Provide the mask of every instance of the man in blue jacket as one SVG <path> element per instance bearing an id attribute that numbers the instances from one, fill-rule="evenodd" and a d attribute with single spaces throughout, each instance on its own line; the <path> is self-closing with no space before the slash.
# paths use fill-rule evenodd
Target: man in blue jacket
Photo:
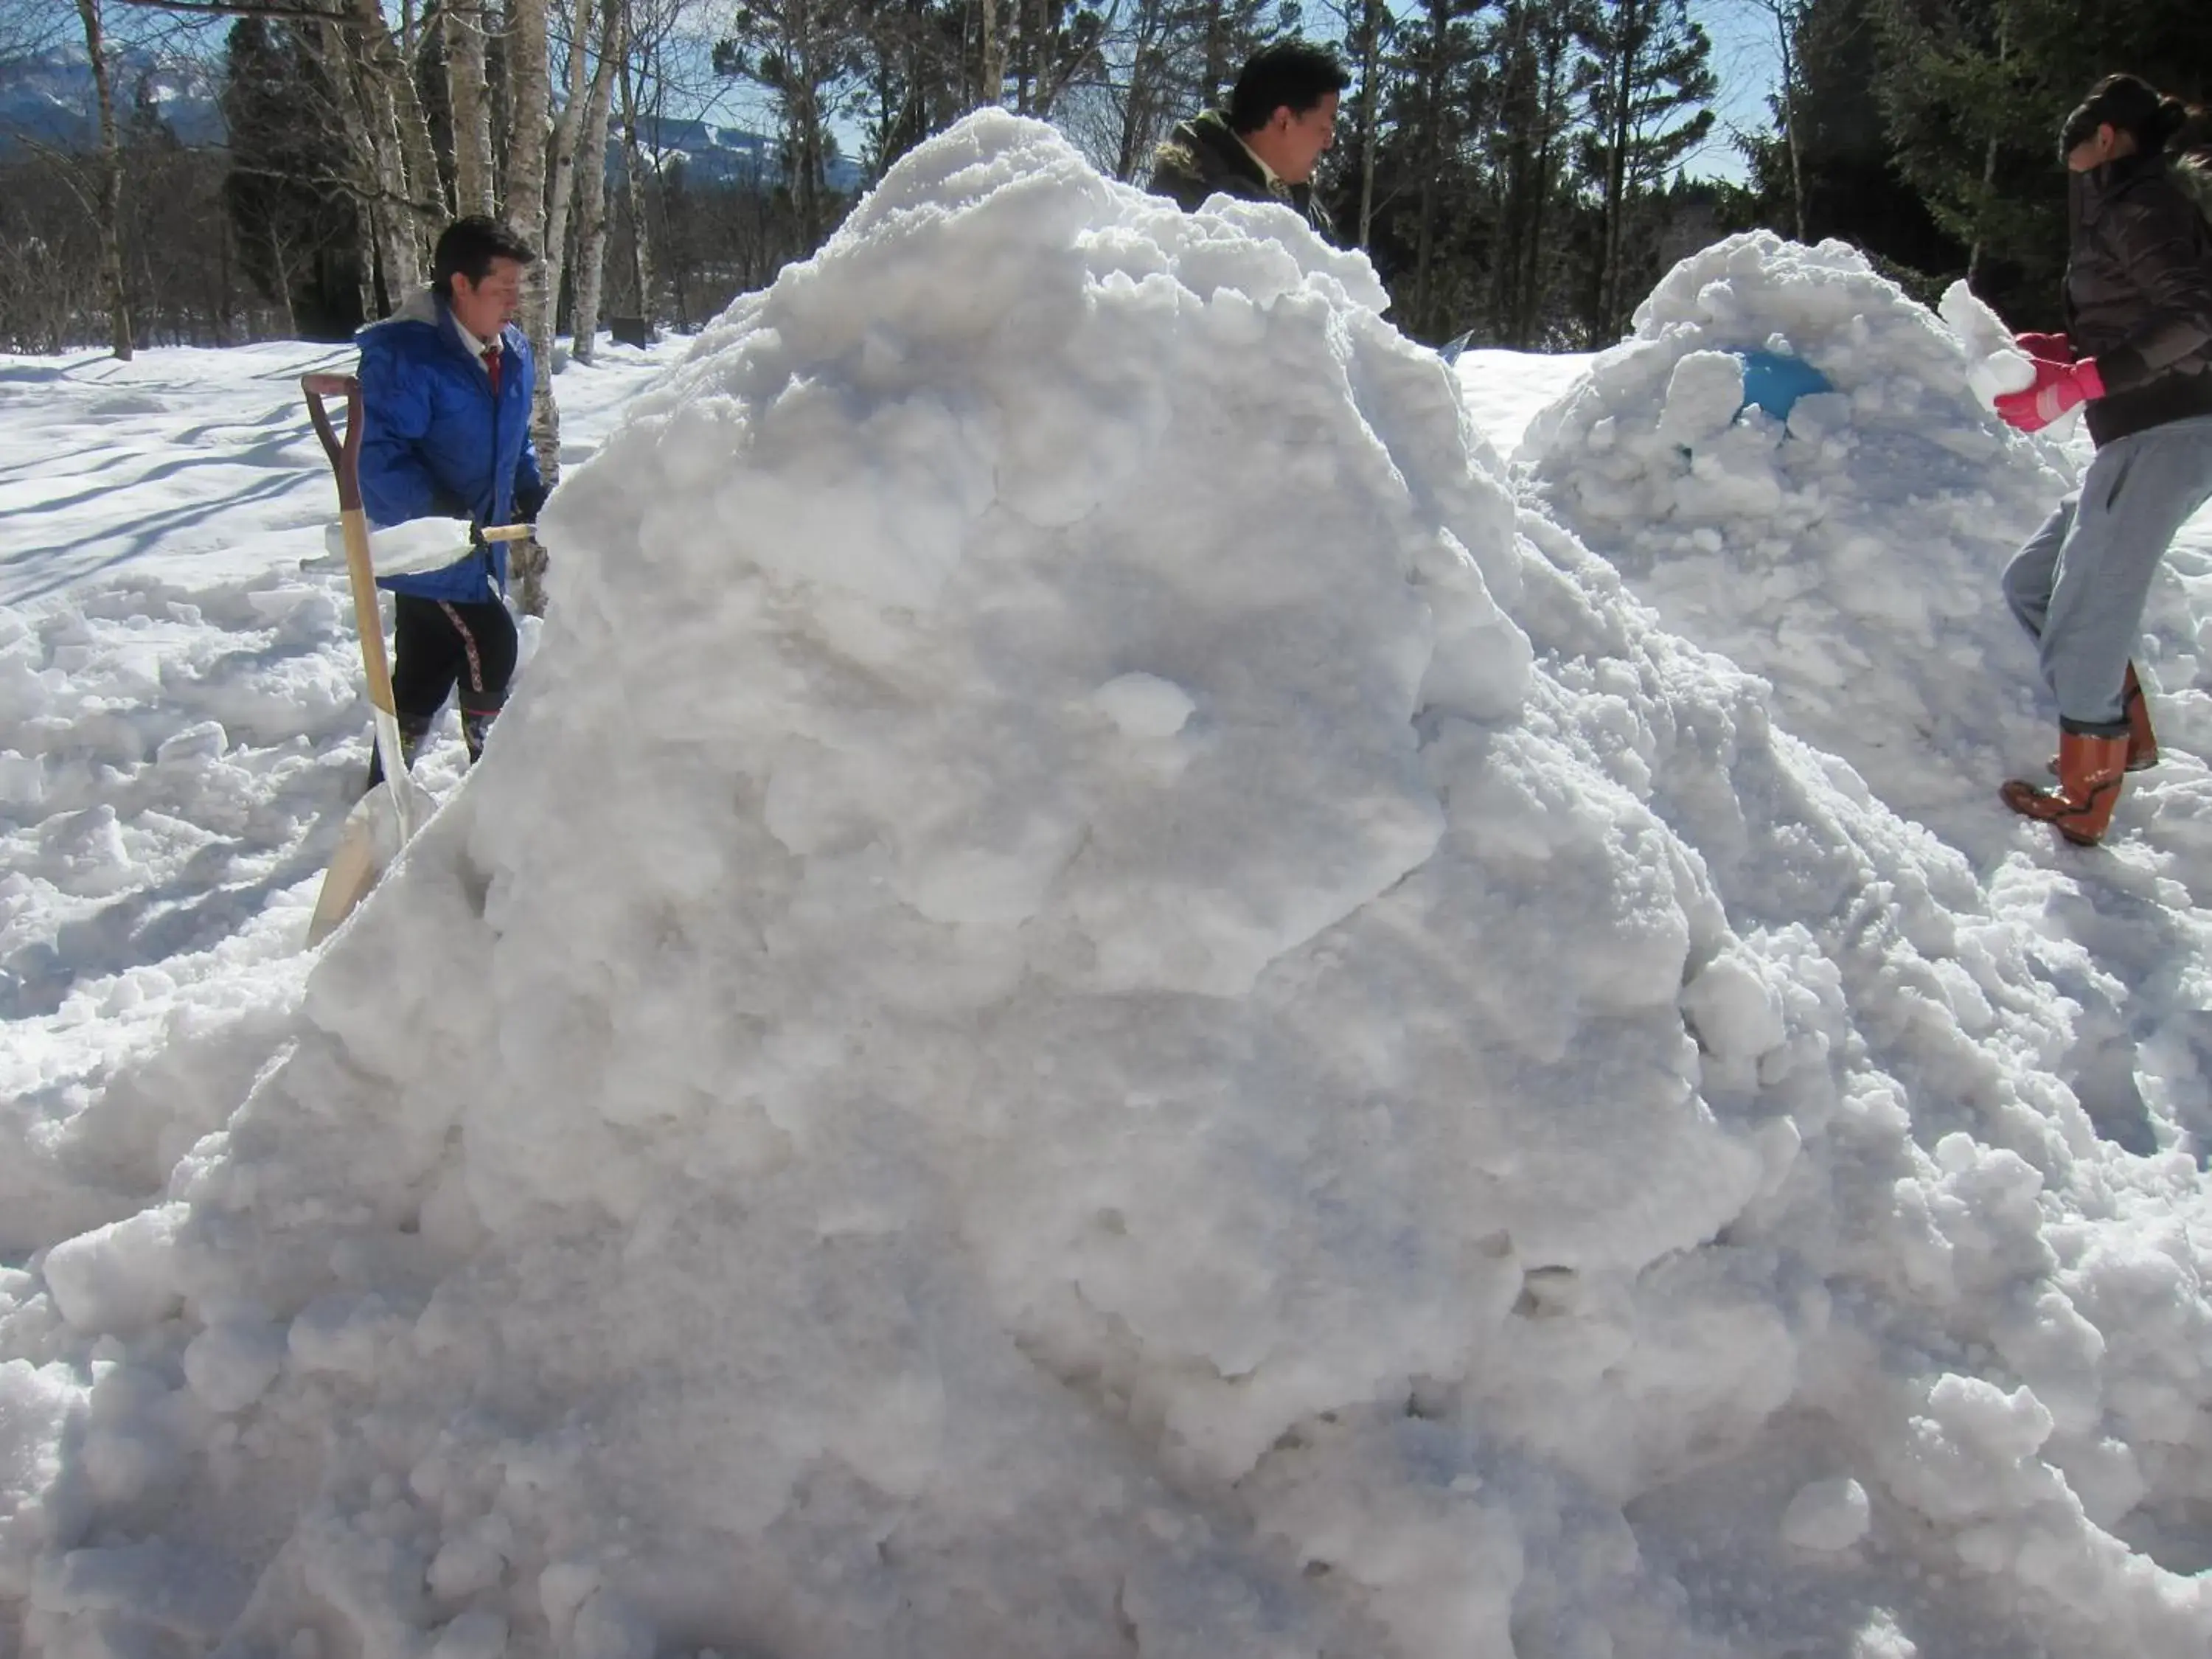
<path id="1" fill-rule="evenodd" d="M 529 431 L 535 374 L 528 341 L 513 322 L 520 309 L 524 270 L 537 257 L 528 244 L 489 218 L 466 217 L 448 226 L 434 250 L 432 284 L 360 337 L 364 433 L 359 470 L 364 508 L 372 524 L 383 527 L 423 517 L 467 518 L 474 543 L 467 556 L 438 570 L 379 579 L 396 596 L 392 686 L 404 760 L 409 766 L 449 695 L 455 693 L 471 763 L 481 753 L 487 732 L 505 701 L 517 659 L 517 630 L 504 602 L 507 575 L 506 544 L 484 542 L 477 531 L 534 520 L 546 495 Z M 372 759 L 370 787 L 381 778 L 380 759 Z"/>

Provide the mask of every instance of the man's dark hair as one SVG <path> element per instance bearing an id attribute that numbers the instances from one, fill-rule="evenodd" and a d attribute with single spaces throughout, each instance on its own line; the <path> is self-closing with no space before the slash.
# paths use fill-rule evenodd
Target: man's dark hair
<path id="1" fill-rule="evenodd" d="M 1264 46 L 1249 60 L 1239 75 L 1230 101 L 1228 117 L 1231 129 L 1242 136 L 1264 128 L 1278 108 L 1288 107 L 1295 115 L 1305 115 L 1332 94 L 1340 94 L 1350 86 L 1350 76 L 1330 50 L 1297 38 Z"/>
<path id="2" fill-rule="evenodd" d="M 453 276 L 465 276 L 473 287 L 486 278 L 495 258 L 507 258 L 528 266 L 538 257 L 530 244 L 502 223 L 485 216 L 473 216 L 456 220 L 441 234 L 433 254 L 432 287 L 440 296 L 451 299 Z"/>

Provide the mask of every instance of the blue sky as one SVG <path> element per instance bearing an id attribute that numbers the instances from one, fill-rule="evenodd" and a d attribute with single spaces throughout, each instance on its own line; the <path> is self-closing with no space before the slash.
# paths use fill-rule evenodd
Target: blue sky
<path id="1" fill-rule="evenodd" d="M 1713 43 L 1713 63 L 1721 84 L 1715 140 L 1689 165 L 1692 173 L 1741 179 L 1747 176 L 1741 159 L 1728 141 L 1728 129 L 1765 127 L 1771 118 L 1765 101 L 1778 79 L 1779 62 L 1771 16 L 1750 0 L 1692 0 L 1692 15 L 1705 26 Z"/>

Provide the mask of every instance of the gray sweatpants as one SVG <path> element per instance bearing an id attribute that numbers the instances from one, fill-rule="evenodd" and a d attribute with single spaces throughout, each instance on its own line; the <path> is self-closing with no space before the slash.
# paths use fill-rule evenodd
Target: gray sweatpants
<path id="1" fill-rule="evenodd" d="M 2042 670 L 2066 730 L 2094 736 L 2125 735 L 2123 684 L 2154 572 L 2179 527 L 2212 496 L 2212 416 L 2196 416 L 2119 438 L 2099 450 L 2077 492 L 2063 500 L 2006 568 L 2002 582 L 2014 615 L 2039 645 Z"/>

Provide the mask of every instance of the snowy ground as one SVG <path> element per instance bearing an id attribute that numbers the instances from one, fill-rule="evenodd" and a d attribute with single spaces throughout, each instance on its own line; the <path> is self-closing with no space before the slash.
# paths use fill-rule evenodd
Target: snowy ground
<path id="1" fill-rule="evenodd" d="M 367 763 L 366 703 L 344 573 L 329 562 L 324 530 L 336 518 L 332 479 L 304 414 L 300 375 L 350 364 L 350 349 L 279 343 L 226 351 L 154 350 L 121 364 L 100 353 L 57 359 L 0 358 L 0 1260 L 137 1207 L 191 1142 L 227 1116 L 261 1066 L 304 981 L 303 921 Z M 671 339 L 647 353 L 608 345 L 596 367 L 570 366 L 560 376 L 569 463 L 588 456 L 629 397 L 684 348 Z M 450 719 L 424 775 L 442 789 L 459 778 L 461 750 Z"/>
<path id="2" fill-rule="evenodd" d="M 1684 264 L 1624 347 L 1591 360 L 1468 353 L 1453 377 L 1375 318 L 1372 276 L 1261 208 L 1189 219 L 1100 181 L 1040 128 L 975 121 L 904 161 L 825 255 L 689 342 L 561 376 L 572 477 L 548 512 L 556 603 L 518 701 L 465 790 L 451 729 L 423 773 L 448 805 L 319 962 L 301 950 L 307 906 L 368 754 L 342 576 L 320 562 L 331 493 L 295 384 L 343 355 L 298 347 L 0 366 L 0 1653 L 405 1656 L 1378 1655 L 1528 1659 L 2190 1656 L 2212 1641 L 2212 520 L 2191 526 L 2154 600 L 2142 656 L 2168 752 L 2094 854 L 2009 817 L 1994 788 L 2049 744 L 1996 570 L 2082 455 L 2003 432 L 1973 403 L 1956 344 L 1849 257 L 1741 239 Z M 1729 416 L 1712 352 L 1784 337 L 1838 385 L 1790 428 Z"/>

